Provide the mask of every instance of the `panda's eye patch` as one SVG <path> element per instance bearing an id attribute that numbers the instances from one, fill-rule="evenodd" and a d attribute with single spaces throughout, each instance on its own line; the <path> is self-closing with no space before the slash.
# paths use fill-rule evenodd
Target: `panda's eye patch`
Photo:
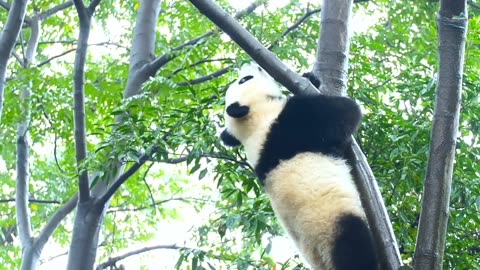
<path id="1" fill-rule="evenodd" d="M 249 80 L 253 78 L 253 76 L 249 75 L 247 76 L 246 76 L 241 79 L 240 80 L 238 84 L 242 84 Z"/>

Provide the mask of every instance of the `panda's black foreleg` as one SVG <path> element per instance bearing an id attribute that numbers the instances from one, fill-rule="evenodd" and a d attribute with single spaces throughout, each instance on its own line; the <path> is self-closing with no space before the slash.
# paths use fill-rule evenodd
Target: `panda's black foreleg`
<path id="1" fill-rule="evenodd" d="M 227 114 L 232 117 L 235 118 L 241 118 L 245 116 L 249 113 L 249 106 L 241 105 L 237 102 L 230 104 L 226 109 Z"/>
<path id="2" fill-rule="evenodd" d="M 241 142 L 237 139 L 225 129 L 221 134 L 220 137 L 222 141 L 225 145 L 233 147 L 240 146 L 241 144 Z"/>

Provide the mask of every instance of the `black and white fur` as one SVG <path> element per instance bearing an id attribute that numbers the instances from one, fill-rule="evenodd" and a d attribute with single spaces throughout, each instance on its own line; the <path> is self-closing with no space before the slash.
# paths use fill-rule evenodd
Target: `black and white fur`
<path id="1" fill-rule="evenodd" d="M 253 167 L 271 201 L 272 206 L 281 223 L 296 244 L 305 260 L 316 270 L 324 269 L 349 270 L 377 269 L 377 260 L 374 250 L 373 241 L 358 194 L 350 173 L 350 168 L 343 156 L 344 148 L 350 141 L 350 137 L 356 130 L 361 119 L 361 112 L 356 102 L 348 98 L 322 95 L 285 97 L 276 82 L 256 64 L 246 64 L 239 72 L 239 78 L 228 89 L 225 97 L 226 109 L 225 114 L 226 128 L 221 135 L 222 141 L 229 146 L 243 145 L 249 162 Z"/>

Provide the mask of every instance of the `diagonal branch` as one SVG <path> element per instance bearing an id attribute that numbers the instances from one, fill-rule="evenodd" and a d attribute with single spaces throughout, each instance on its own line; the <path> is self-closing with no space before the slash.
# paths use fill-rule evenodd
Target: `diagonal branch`
<path id="1" fill-rule="evenodd" d="M 307 19 L 311 16 L 321 11 L 321 9 L 315 9 L 307 12 L 295 22 L 285 30 L 284 30 L 279 38 L 266 48 L 270 50 L 278 45 L 279 40 L 284 37 L 297 28 Z M 234 66 L 229 66 L 219 70 L 198 78 L 185 82 L 180 82 L 176 84 L 179 86 L 186 86 L 198 84 L 202 83 L 221 76 L 225 74 L 231 70 Z M 173 74 L 178 71 L 176 69 Z M 204 62 L 208 60 L 203 60 Z M 203 61 L 198 61 L 201 62 Z"/>
<path id="2" fill-rule="evenodd" d="M 211 0 L 189 0 L 193 5 L 226 33 L 263 68 L 277 81 L 284 86 L 290 91 L 295 94 L 302 92 L 304 94 L 317 94 L 318 91 L 307 79 L 303 78 L 296 73 L 292 71 L 279 60 L 273 53 L 269 51 L 234 19 Z"/>
<path id="3" fill-rule="evenodd" d="M 7 13 L 10 9 L 10 5 L 9 3 L 2 0 L 0 0 L 0 7 L 1 7 L 7 11 Z"/>
<path id="4" fill-rule="evenodd" d="M 52 8 L 37 15 L 40 20 L 43 20 L 57 13 L 58 12 L 68 8 L 72 6 L 73 5 L 73 1 L 71 0 L 69 0 Z"/>
<path id="5" fill-rule="evenodd" d="M 140 169 L 143 164 L 150 159 L 150 155 L 148 154 L 143 154 L 139 159 L 138 161 L 133 164 L 130 168 L 119 177 L 115 181 L 101 197 L 97 200 L 95 204 L 98 206 L 101 206 L 106 204 L 117 190 L 119 189 L 121 185 L 139 169 Z M 152 153 L 156 152 L 155 151 L 155 147 L 151 152 Z"/>
<path id="6" fill-rule="evenodd" d="M 197 44 L 204 40 L 208 37 L 213 35 L 219 31 L 217 30 L 212 30 L 205 33 L 178 46 L 173 48 L 168 52 L 164 54 L 157 58 L 148 65 L 145 68 L 149 74 L 155 74 L 159 69 L 172 60 L 179 54 L 176 53 L 189 46 L 192 46 Z M 266 2 L 265 0 L 256 0 L 246 8 L 240 11 L 235 14 L 234 18 L 238 20 L 250 14 L 258 7 Z"/>
<path id="7" fill-rule="evenodd" d="M 301 17 L 295 22 L 285 30 L 282 33 L 280 38 L 282 38 L 289 34 L 292 31 L 296 29 L 305 21 L 311 16 L 320 12 L 321 12 L 321 8 L 316 8 L 318 9 L 309 10 Z M 277 46 L 280 39 L 275 40 L 270 46 L 267 47 L 269 50 L 274 47 Z"/>
<path id="8" fill-rule="evenodd" d="M 106 262 L 99 264 L 96 268 L 96 270 L 100 270 L 105 269 L 109 267 L 114 266 L 117 262 L 129 257 L 137 255 L 154 250 L 163 249 L 184 250 L 188 250 L 195 251 L 206 254 L 210 254 L 209 252 L 193 248 L 185 247 L 174 244 L 172 245 L 159 245 L 147 247 L 128 252 L 122 255 L 108 259 Z M 220 256 L 211 255 L 207 255 L 210 257 L 214 258 L 218 260 L 222 260 L 227 259 Z"/>
<path id="9" fill-rule="evenodd" d="M 77 203 L 78 199 L 78 193 L 73 196 L 62 206 L 54 213 L 48 222 L 43 228 L 39 234 L 36 241 L 37 249 L 41 250 L 60 223 L 75 207 Z"/>

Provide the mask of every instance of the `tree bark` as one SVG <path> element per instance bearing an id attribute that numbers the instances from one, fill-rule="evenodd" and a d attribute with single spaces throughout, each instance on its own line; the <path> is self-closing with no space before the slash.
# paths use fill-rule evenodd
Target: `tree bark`
<path id="1" fill-rule="evenodd" d="M 88 197 L 84 197 L 85 201 L 79 200 L 74 226 L 68 261 L 67 269 L 72 270 L 77 270 L 93 269 L 98 245 L 98 240 L 101 226 L 105 212 L 108 207 L 109 200 L 116 190 L 108 189 L 108 185 L 113 185 L 119 181 L 119 176 L 123 170 L 124 164 L 120 161 L 114 161 L 106 164 L 104 170 L 109 171 L 108 178 L 103 181 L 98 181 Z M 125 98 L 130 97 L 139 93 L 141 89 L 141 85 L 151 76 L 145 72 L 142 73 L 144 67 L 150 63 L 153 59 L 155 36 L 155 29 L 160 7 L 160 0 L 143 0 L 140 3 L 135 26 L 131 54 L 129 75 L 124 93 Z M 90 4 L 88 15 L 90 16 L 93 14 L 92 4 Z M 76 7 L 82 10 L 80 5 L 75 3 Z M 82 11 L 79 11 L 79 16 L 82 16 Z M 121 118 L 117 118 L 116 121 L 121 121 Z M 127 180 L 122 178 L 121 183 Z M 78 70 L 83 73 L 83 68 Z"/>
<path id="2" fill-rule="evenodd" d="M 330 95 L 346 95 L 347 76 L 348 66 L 348 58 L 350 42 L 349 25 L 352 9 L 353 1 L 347 0 L 331 1 L 325 0 L 322 5 L 320 32 L 318 40 L 317 53 L 317 58 L 314 64 L 312 72 L 318 77 L 321 82 L 320 91 Z"/>
<path id="3" fill-rule="evenodd" d="M 26 8 L 28 0 L 14 0 L 12 5 L 9 11 L 7 20 L 5 25 L 0 36 L 0 124 L 1 122 L 3 107 L 4 90 L 5 86 L 5 78 L 8 60 L 13 50 L 16 41 L 22 26 L 25 15 Z"/>
<path id="4" fill-rule="evenodd" d="M 362 203 L 366 211 L 368 221 L 372 229 L 377 249 L 380 255 L 382 269 L 396 269 L 402 264 L 396 241 L 390 221 L 375 179 L 365 157 L 354 140 L 351 148 L 347 150 L 348 157 L 353 169 L 354 179 L 361 195 Z M 264 47 L 240 25 L 218 6 L 210 0 L 189 0 L 197 9 L 211 20 L 226 33 L 248 54 L 276 80 L 294 94 L 298 95 L 313 94 L 320 94 L 316 89 L 312 91 L 309 86 L 303 86 L 303 78 L 283 65 L 278 58 Z M 339 48 L 348 49 L 348 33 L 339 34 L 340 29 L 347 31 L 349 12 L 338 10 L 343 9 L 351 10 L 351 0 L 325 0 L 323 5 L 329 5 L 326 9 L 334 13 L 329 15 L 337 20 L 333 23 L 327 18 L 326 25 L 322 24 L 322 28 L 332 28 L 323 30 L 325 34 L 319 38 L 320 43 L 324 43 L 324 39 L 332 39 L 336 42 L 329 42 L 318 49 L 320 63 L 316 63 L 314 73 L 319 74 L 325 72 L 321 77 L 326 78 L 325 93 L 338 94 L 345 92 L 346 83 L 347 51 L 340 52 Z M 342 37 L 333 37 L 329 35 L 339 35 Z"/>
<path id="5" fill-rule="evenodd" d="M 29 156 L 28 133 L 31 112 L 30 108 L 31 86 L 31 80 L 26 87 L 21 90 L 20 104 L 22 112 L 23 118 L 17 126 L 17 151 L 16 158 L 17 162 L 16 197 L 16 217 L 21 246 L 22 246 L 22 262 L 21 269 L 36 269 L 38 263 L 39 255 L 36 248 L 35 240 L 32 236 L 29 210 L 28 208 L 29 164 L 28 160 Z M 35 16 L 31 22 L 31 35 L 27 45 L 25 57 L 23 61 L 23 68 L 28 68 L 34 60 L 40 35 L 40 20 Z"/>
<path id="6" fill-rule="evenodd" d="M 16 216 L 18 229 L 22 251 L 22 258 L 21 269 L 36 269 L 44 246 L 59 224 L 74 208 L 77 199 L 76 195 L 64 205 L 57 210 L 38 235 L 37 237 L 33 237 L 28 208 L 29 199 L 28 194 L 29 179 L 28 170 L 29 165 L 28 160 L 29 156 L 28 133 L 31 112 L 30 105 L 31 87 L 28 86 L 21 90 L 21 109 L 25 118 L 21 120 L 17 127 L 17 158 L 16 201 Z M 70 1 L 54 7 L 44 12 L 37 14 L 31 18 L 25 15 L 25 19 L 31 29 L 31 34 L 27 44 L 23 61 L 21 63 L 25 69 L 30 68 L 35 60 L 38 45 L 41 34 L 41 21 L 72 5 Z M 11 8 L 9 12 L 14 12 Z"/>
<path id="7" fill-rule="evenodd" d="M 84 87 L 84 72 L 91 21 L 94 11 L 100 0 L 93 0 L 87 8 L 84 4 L 82 0 L 73 0 L 76 9 L 78 14 L 80 27 L 79 32 L 78 42 L 74 65 L 74 103 L 75 149 L 78 172 L 78 201 L 68 259 L 67 269 L 71 270 L 92 269 L 95 261 L 100 228 L 103 220 L 104 208 L 104 204 L 100 207 L 94 207 L 94 199 L 90 195 L 90 191 L 88 173 L 86 169 L 82 168 L 82 164 L 86 157 L 86 139 Z"/>
<path id="8" fill-rule="evenodd" d="M 435 93 L 435 102 L 428 162 L 424 186 L 422 206 L 414 258 L 414 269 L 442 269 L 442 265 L 449 212 L 449 204 L 454 160 L 459 118 L 465 44 L 468 20 L 467 19 L 466 0 L 459 1 L 453 0 L 441 0 L 439 12 L 437 16 L 438 43 L 438 81 Z"/>
<path id="9" fill-rule="evenodd" d="M 350 34 L 349 30 L 353 1 L 351 0 L 325 0 L 322 7 L 320 33 L 318 42 L 317 57 L 312 72 L 319 77 L 321 84 L 320 88 L 322 93 L 333 95 L 346 95 L 347 78 L 348 70 L 348 58 L 350 43 Z M 356 185 L 361 195 L 362 204 L 365 209 L 369 224 L 372 231 L 381 267 L 381 269 L 390 270 L 398 269 L 402 264 L 398 247 L 391 223 L 375 178 L 365 156 L 352 136 L 352 143 L 346 152 L 347 157 L 352 167 L 352 171 Z"/>

